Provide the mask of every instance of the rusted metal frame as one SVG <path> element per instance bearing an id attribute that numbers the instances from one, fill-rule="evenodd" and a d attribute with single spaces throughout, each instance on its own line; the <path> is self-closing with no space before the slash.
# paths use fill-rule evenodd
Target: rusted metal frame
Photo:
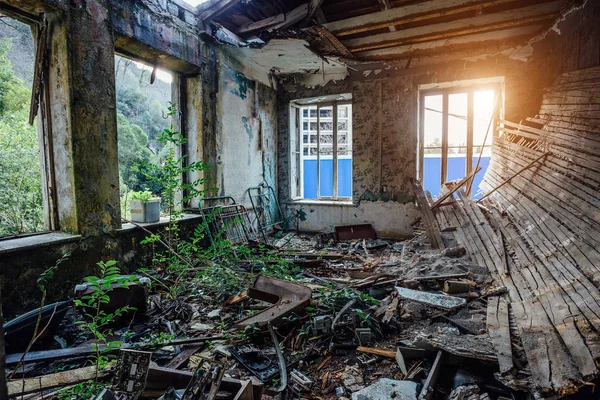
<path id="1" fill-rule="evenodd" d="M 258 313 L 238 321 L 235 325 L 238 328 L 244 328 L 248 326 L 255 325 L 262 328 L 266 327 L 270 324 L 276 324 L 281 321 L 284 317 L 292 313 L 300 313 L 304 312 L 304 308 L 310 304 L 312 293 L 311 289 L 302 285 L 261 275 L 256 280 L 253 286 L 248 291 L 249 297 L 274 304 L 259 313 Z"/>
<path id="2" fill-rule="evenodd" d="M 381 49 L 426 42 L 444 39 L 450 39 L 462 36 L 482 33 L 481 34 L 509 28 L 514 28 L 546 21 L 555 19 L 560 14 L 556 13 L 548 13 L 541 15 L 522 19 L 518 19 L 463 29 L 457 29 L 438 33 L 413 36 L 401 39 L 383 41 L 376 43 L 361 45 L 363 46 L 347 47 L 352 52 L 358 52 Z"/>
<path id="3" fill-rule="evenodd" d="M 428 13 L 414 14 L 383 22 L 379 22 L 348 28 L 343 28 L 333 32 L 336 36 L 341 37 L 352 35 L 358 33 L 387 28 L 390 24 L 395 26 L 409 23 L 422 22 L 442 17 L 460 14 L 471 11 L 476 11 L 480 12 L 483 8 L 496 6 L 518 2 L 515 0 L 492 0 L 487 2 L 466 5 L 452 8 L 440 9 Z"/>

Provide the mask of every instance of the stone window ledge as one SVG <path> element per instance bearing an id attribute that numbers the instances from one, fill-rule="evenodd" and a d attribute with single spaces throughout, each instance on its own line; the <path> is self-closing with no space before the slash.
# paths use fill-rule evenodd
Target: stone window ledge
<path id="1" fill-rule="evenodd" d="M 169 217 L 161 217 L 158 222 L 150 223 L 123 223 L 121 229 L 115 230 L 118 232 L 122 232 L 136 229 L 140 229 L 136 225 L 142 226 L 140 227 L 148 228 L 164 226 L 169 224 Z M 185 213 L 182 217 L 177 220 L 184 221 L 196 219 L 202 219 L 201 215 L 197 214 L 189 213 Z"/>
<path id="2" fill-rule="evenodd" d="M 52 232 L 39 234 L 23 237 L 8 239 L 0 241 L 0 254 L 7 254 L 12 252 L 33 249 L 43 246 L 60 244 L 78 241 L 83 236 L 75 234 L 71 234 L 57 231 L 58 232 Z"/>
<path id="3" fill-rule="evenodd" d="M 348 200 L 329 200 L 307 199 L 300 199 L 296 200 L 292 200 L 287 202 L 287 204 L 292 205 L 304 205 L 325 206 L 334 206 L 353 207 L 355 206 L 352 201 Z"/>

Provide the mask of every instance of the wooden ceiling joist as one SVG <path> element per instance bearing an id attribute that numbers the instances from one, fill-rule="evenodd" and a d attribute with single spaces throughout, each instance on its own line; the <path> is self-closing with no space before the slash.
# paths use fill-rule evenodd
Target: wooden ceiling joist
<path id="1" fill-rule="evenodd" d="M 463 19 L 455 21 L 423 26 L 347 40 L 342 42 L 351 52 L 357 52 L 398 46 L 442 39 L 446 39 L 478 33 L 482 33 L 539 23 L 557 18 L 564 2 L 559 0 L 548 3 Z"/>
<path id="2" fill-rule="evenodd" d="M 201 21 L 208 22 L 222 14 L 224 12 L 238 4 L 242 0 L 219 0 L 215 1 L 211 1 L 201 4 L 197 9 L 200 15 Z"/>
<path id="3" fill-rule="evenodd" d="M 275 16 L 247 24 L 239 28 L 236 33 L 242 35 L 268 29 L 279 29 L 286 28 L 306 18 L 309 12 L 309 7 L 308 3 L 305 3 L 284 14 L 279 14 Z"/>
<path id="4" fill-rule="evenodd" d="M 431 0 L 426 2 L 399 7 L 338 21 L 328 23 L 324 25 L 327 29 L 338 37 L 342 37 L 369 31 L 388 28 L 391 25 L 398 25 L 417 22 L 426 22 L 437 18 L 460 14 L 471 11 L 481 12 L 485 8 L 520 2 L 517 0 Z"/>
<path id="5" fill-rule="evenodd" d="M 362 60 L 385 60 L 402 58 L 421 57 L 455 49 L 462 49 L 487 43 L 501 42 L 513 39 L 521 39 L 536 34 L 544 25 L 539 24 L 521 27 L 480 34 L 476 34 L 450 39 L 444 39 L 428 42 L 383 49 L 363 51 L 354 53 L 356 58 Z"/>

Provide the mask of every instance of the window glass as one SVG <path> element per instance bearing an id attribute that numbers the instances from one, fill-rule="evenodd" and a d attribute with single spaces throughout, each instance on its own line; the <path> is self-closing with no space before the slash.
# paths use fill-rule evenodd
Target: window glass
<path id="1" fill-rule="evenodd" d="M 340 105 L 319 106 L 313 105 L 302 107 L 300 114 L 302 119 L 301 124 L 302 147 L 301 156 L 301 183 L 303 191 L 303 197 L 313 199 L 341 197 L 351 197 L 352 193 L 352 132 L 351 105 L 346 104 Z M 337 134 L 337 158 L 334 152 L 334 139 Z M 337 168 L 337 181 L 334 182 L 335 168 Z M 334 115 L 337 115 L 337 124 L 335 124 Z"/>
<path id="2" fill-rule="evenodd" d="M 423 123 L 424 135 L 424 144 L 423 167 L 424 171 L 423 178 L 423 188 L 430 191 L 432 195 L 436 195 L 439 191 L 441 180 L 442 142 L 442 119 L 443 95 L 432 95 L 430 96 L 424 96 L 424 119 Z"/>

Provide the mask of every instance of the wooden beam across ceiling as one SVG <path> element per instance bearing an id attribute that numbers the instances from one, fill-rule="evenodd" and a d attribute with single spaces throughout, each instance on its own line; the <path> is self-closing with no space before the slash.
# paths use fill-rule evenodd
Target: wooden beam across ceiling
<path id="1" fill-rule="evenodd" d="M 398 25 L 417 22 L 426 22 L 437 18 L 460 14 L 471 11 L 481 12 L 485 8 L 515 3 L 518 4 L 520 0 L 432 0 L 422 3 L 414 4 L 359 16 L 343 20 L 328 23 L 324 25 L 327 29 L 338 37 L 342 37 L 364 32 L 380 29 L 384 29 L 392 25 Z"/>
<path id="2" fill-rule="evenodd" d="M 487 43 L 504 42 L 514 39 L 521 40 L 533 36 L 543 28 L 543 24 L 537 24 L 481 34 L 475 34 L 449 39 L 443 39 L 427 42 L 401 46 L 383 49 L 371 50 L 353 53 L 358 60 L 388 60 L 402 58 L 424 57 L 425 56 L 463 49 L 467 49 L 472 46 L 477 46 Z"/>
<path id="3" fill-rule="evenodd" d="M 564 3 L 562 0 L 556 0 L 548 3 L 483 15 L 447 22 L 418 27 L 346 40 L 342 42 L 350 51 L 357 52 L 398 46 L 463 36 L 471 34 L 488 32 L 527 25 L 537 24 L 557 18 Z"/>
<path id="4" fill-rule="evenodd" d="M 200 4 L 197 8 L 200 18 L 203 22 L 208 22 L 215 18 L 224 12 L 238 4 L 242 0 L 213 0 Z"/>
<path id="5" fill-rule="evenodd" d="M 269 30 L 286 28 L 305 19 L 309 12 L 309 4 L 304 3 L 294 9 L 284 14 L 283 13 L 261 20 L 249 23 L 239 28 L 236 33 L 242 35 L 251 33 L 262 30 L 269 29 Z"/>

